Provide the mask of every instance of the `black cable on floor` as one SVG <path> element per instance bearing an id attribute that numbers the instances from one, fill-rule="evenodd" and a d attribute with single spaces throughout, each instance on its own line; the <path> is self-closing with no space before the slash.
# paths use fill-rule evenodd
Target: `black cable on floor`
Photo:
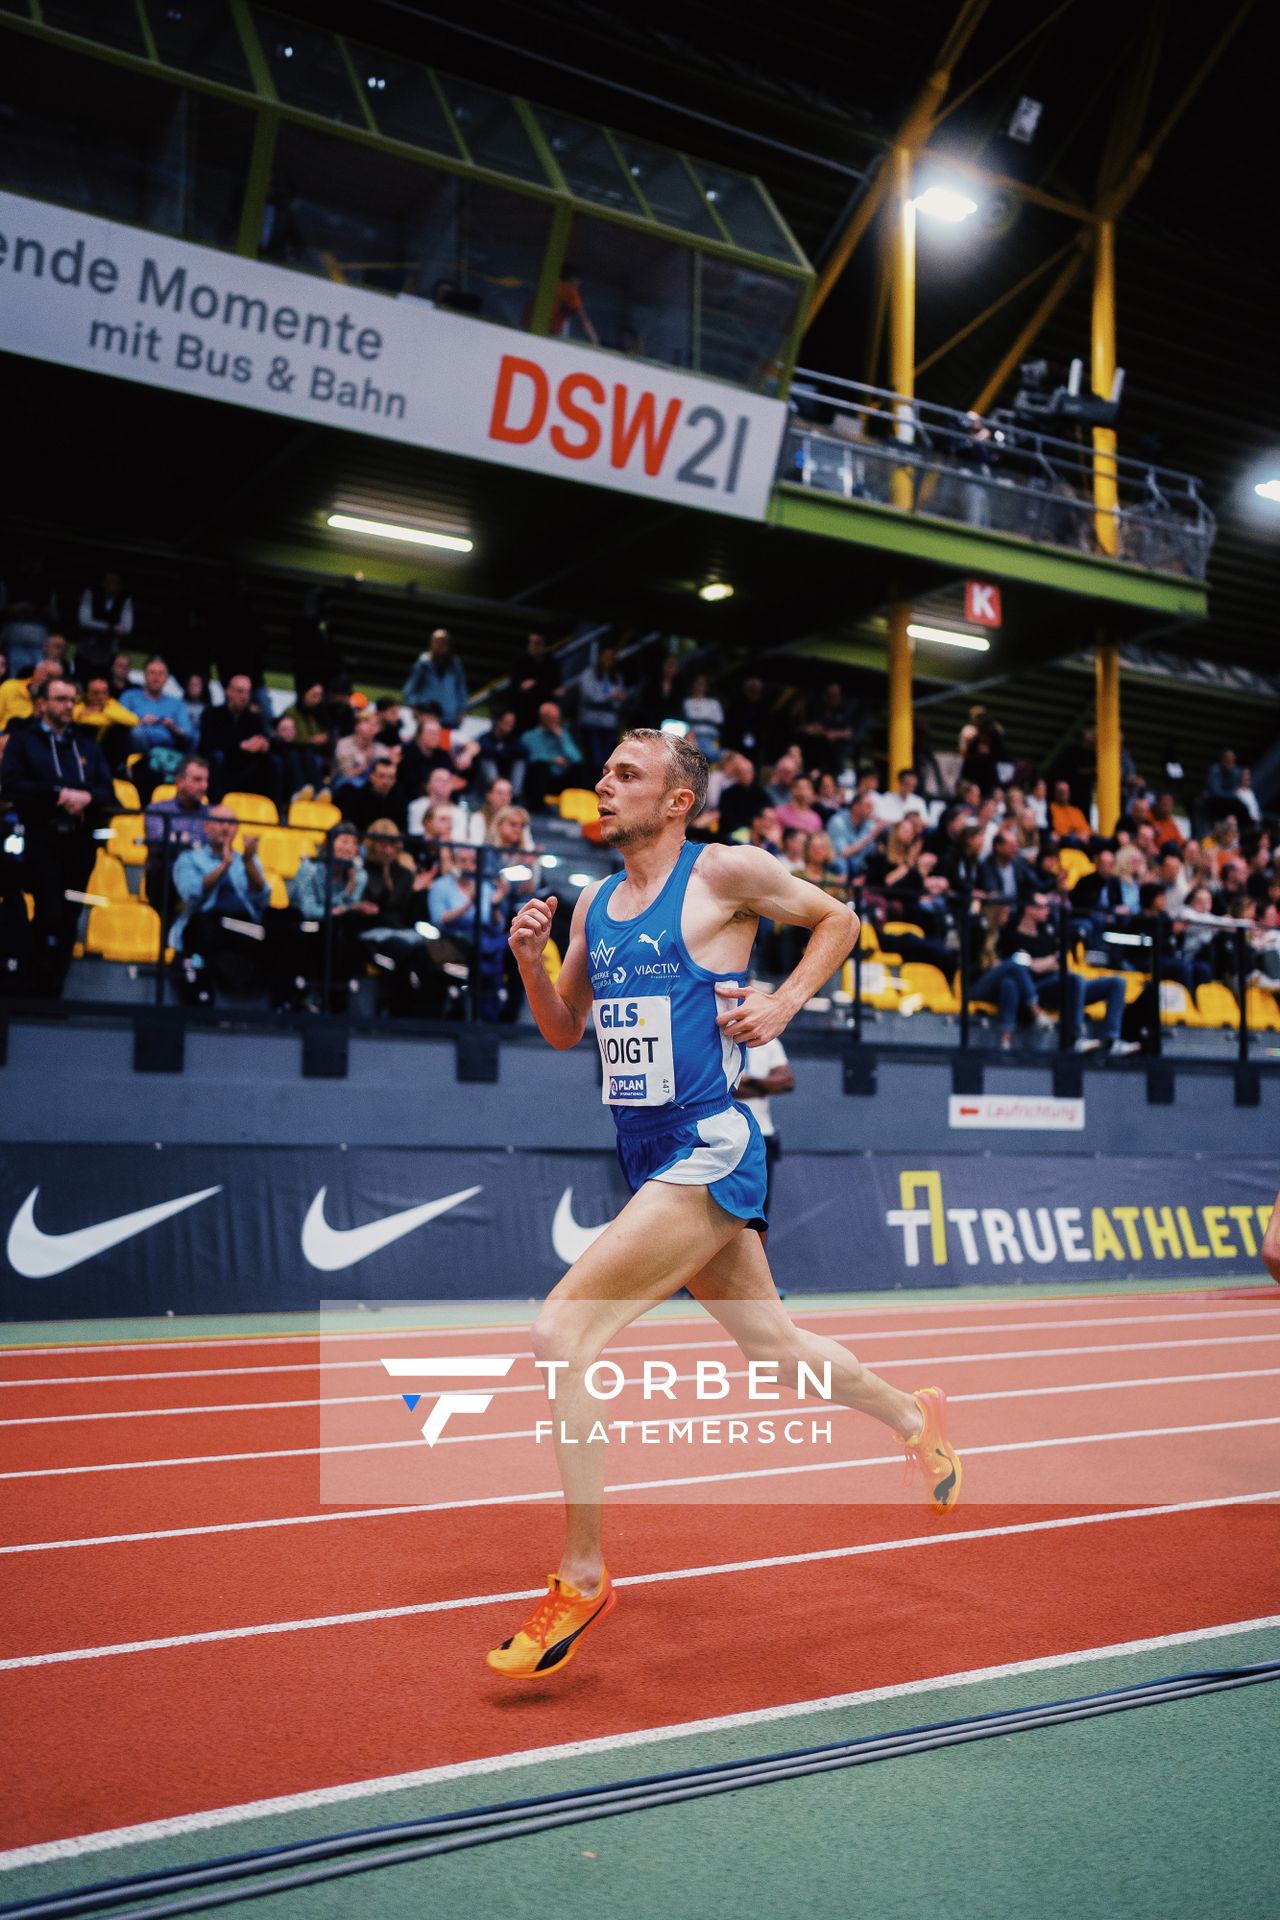
<path id="1" fill-rule="evenodd" d="M 1013 1734 L 1086 1720 L 1141 1707 L 1223 1692 L 1280 1678 L 1280 1661 L 1173 1676 L 1058 1702 L 996 1712 L 748 1760 L 655 1774 L 605 1787 L 538 1796 L 416 1821 L 378 1826 L 311 1842 L 285 1844 L 183 1868 L 160 1869 L 71 1892 L 0 1906 L 0 1920 L 72 1920 L 73 1916 L 113 1914 L 123 1920 L 165 1920 L 477 1846 L 613 1816 Z M 127 1901 L 148 1902 L 124 1912 Z"/>

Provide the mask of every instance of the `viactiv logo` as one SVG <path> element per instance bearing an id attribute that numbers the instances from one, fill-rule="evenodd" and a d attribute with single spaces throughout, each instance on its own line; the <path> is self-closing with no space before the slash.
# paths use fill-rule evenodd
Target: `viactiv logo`
<path id="1" fill-rule="evenodd" d="M 401 1358 L 382 1358 L 381 1363 L 392 1378 L 426 1382 L 438 1380 L 502 1380 L 515 1364 L 515 1356 L 494 1356 L 482 1355 L 445 1358 L 423 1357 Z M 483 1414 L 491 1404 L 493 1392 L 465 1391 L 445 1392 L 438 1394 L 422 1427 L 422 1436 L 428 1446 L 435 1446 L 452 1413 Z M 401 1396 L 412 1413 L 422 1398 L 422 1394 L 404 1392 Z"/>

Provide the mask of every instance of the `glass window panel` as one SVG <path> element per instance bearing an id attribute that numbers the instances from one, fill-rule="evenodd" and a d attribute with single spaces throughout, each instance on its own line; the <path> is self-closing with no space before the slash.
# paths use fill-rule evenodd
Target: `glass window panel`
<path id="1" fill-rule="evenodd" d="M 752 388 L 771 388 L 794 321 L 801 289 L 795 281 L 704 254 L 698 258 L 701 283 L 699 371 Z"/>
<path id="2" fill-rule="evenodd" d="M 693 363 L 693 251 L 674 242 L 587 216 L 575 217 L 551 330 L 566 338 L 587 338 L 582 315 L 590 319 L 603 346 L 669 366 L 690 367 Z"/>
<path id="3" fill-rule="evenodd" d="M 253 7 L 253 18 L 264 54 L 280 99 L 285 103 L 348 124 L 364 127 L 366 123 L 334 35 L 329 31 L 297 22 L 263 7 Z"/>
<path id="4" fill-rule="evenodd" d="M 233 86 L 251 88 L 252 83 L 243 50 L 225 0 L 146 0 L 146 13 L 159 58 L 167 66 Z"/>
<path id="5" fill-rule="evenodd" d="M 656 217 L 667 224 L 704 237 L 719 240 L 723 237 L 679 155 L 619 133 L 617 139 L 628 168 Z"/>
<path id="6" fill-rule="evenodd" d="M 253 109 L 192 93 L 158 77 L 103 66 L 100 60 L 13 35 L 0 68 L 0 176 L 8 189 L 217 247 L 235 247 L 254 128 Z"/>
<path id="7" fill-rule="evenodd" d="M 735 244 L 756 253 L 795 264 L 796 255 L 753 179 L 694 160 L 692 164 L 709 199 L 724 222 Z"/>
<path id="8" fill-rule="evenodd" d="M 536 115 L 570 189 L 579 197 L 634 213 L 642 209 L 603 132 L 598 126 L 543 108 L 536 108 Z"/>
<path id="9" fill-rule="evenodd" d="M 486 88 L 440 74 L 442 89 L 472 158 L 477 165 L 545 186 L 551 184 L 510 98 Z"/>
<path id="10" fill-rule="evenodd" d="M 549 234 L 550 206 L 355 143 L 339 142 L 318 132 L 286 123 L 279 132 L 262 247 L 262 257 L 356 285 L 421 300 L 513 326 L 527 323 Z"/>
<path id="11" fill-rule="evenodd" d="M 459 150 L 427 70 L 415 63 L 349 42 L 348 53 L 382 135 L 457 159 Z"/>
<path id="12" fill-rule="evenodd" d="M 102 44 L 133 53 L 144 54 L 146 48 L 133 0 L 47 0 L 42 9 L 44 23 L 48 26 L 79 35 Z"/>

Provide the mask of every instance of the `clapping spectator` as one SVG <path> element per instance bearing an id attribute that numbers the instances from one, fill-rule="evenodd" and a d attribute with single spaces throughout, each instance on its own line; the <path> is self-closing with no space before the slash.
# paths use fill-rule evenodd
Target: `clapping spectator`
<path id="1" fill-rule="evenodd" d="M 146 897 L 151 904 L 162 909 L 166 897 L 165 876 L 188 847 L 204 844 L 208 807 L 209 767 L 203 758 L 192 755 L 183 759 L 175 773 L 175 790 L 173 796 L 161 801 L 151 800 L 144 813 L 144 835 L 147 849 L 145 875 Z"/>
<path id="2" fill-rule="evenodd" d="M 420 717 L 428 711 L 435 711 L 446 728 L 457 727 L 466 711 L 468 698 L 465 670 L 453 650 L 449 633 L 442 627 L 431 633 L 428 650 L 418 656 L 402 691 L 402 701 Z"/>
<path id="3" fill-rule="evenodd" d="M 229 808 L 220 805 L 210 808 L 203 821 L 203 839 L 180 853 L 173 868 L 173 887 L 182 907 L 168 937 L 181 970 L 184 998 L 191 1004 L 210 1005 L 217 985 L 234 992 L 247 992 L 266 971 L 265 922 L 271 891 L 258 860 L 259 835 L 245 832 L 242 853 L 234 846 L 240 823 Z"/>
<path id="4" fill-rule="evenodd" d="M 113 654 L 132 636 L 134 625 L 133 602 L 122 575 L 117 571 L 107 571 L 96 586 L 85 586 L 79 602 L 76 659 L 77 674 L 82 682 L 91 674 L 107 673 Z"/>
<path id="5" fill-rule="evenodd" d="M 532 810 L 544 811 L 547 793 L 583 784 L 588 772 L 578 748 L 564 724 L 558 706 L 553 702 L 545 702 L 539 712 L 539 725 L 524 734 L 521 743 L 528 762 L 524 786 L 524 797 Z"/>

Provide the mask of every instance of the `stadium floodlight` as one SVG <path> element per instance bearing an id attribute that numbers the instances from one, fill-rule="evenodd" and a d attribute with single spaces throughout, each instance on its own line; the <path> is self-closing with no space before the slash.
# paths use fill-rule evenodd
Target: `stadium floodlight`
<path id="1" fill-rule="evenodd" d="M 708 602 L 717 602 L 733 597 L 734 589 L 730 583 L 720 580 L 710 580 L 701 586 L 698 590 L 699 597 Z"/>
<path id="2" fill-rule="evenodd" d="M 935 184 L 916 197 L 912 204 L 920 211 L 933 218 L 954 224 L 962 221 L 978 211 L 978 203 L 957 189 Z"/>
<path id="3" fill-rule="evenodd" d="M 987 652 L 990 648 L 990 640 L 979 635 L 913 623 L 907 626 L 907 635 L 913 639 L 957 647 L 978 652 Z"/>
<path id="4" fill-rule="evenodd" d="M 1269 478 L 1254 485 L 1254 493 L 1262 499 L 1272 502 L 1280 503 L 1280 478 Z"/>
<path id="5" fill-rule="evenodd" d="M 334 511 L 327 516 L 327 525 L 336 530 L 355 533 L 458 553 L 470 553 L 475 545 L 470 538 L 421 527 L 385 521 L 343 511 Z"/>

